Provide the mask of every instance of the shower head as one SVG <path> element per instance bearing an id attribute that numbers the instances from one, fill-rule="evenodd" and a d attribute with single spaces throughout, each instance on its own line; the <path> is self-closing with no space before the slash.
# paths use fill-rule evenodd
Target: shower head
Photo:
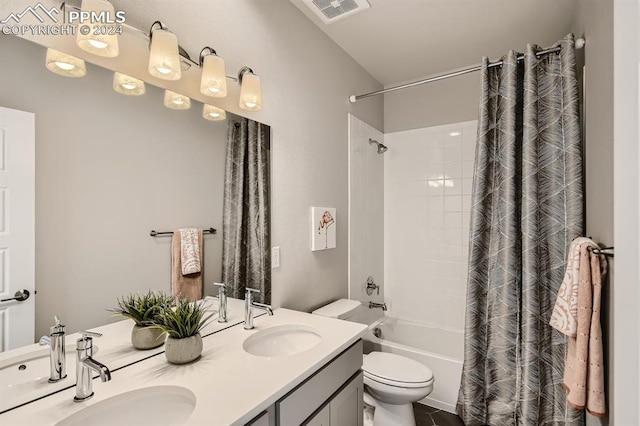
<path id="1" fill-rule="evenodd" d="M 381 143 L 377 141 L 370 138 L 369 139 L 369 144 L 376 144 L 377 146 L 377 150 L 378 154 L 382 154 L 386 152 L 388 149 L 388 147 Z"/>

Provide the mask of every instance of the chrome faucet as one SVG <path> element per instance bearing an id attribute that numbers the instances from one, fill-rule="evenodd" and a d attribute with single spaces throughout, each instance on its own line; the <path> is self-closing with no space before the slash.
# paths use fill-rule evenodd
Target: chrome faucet
<path id="1" fill-rule="evenodd" d="M 246 288 L 245 298 L 244 321 L 244 330 L 250 330 L 254 328 L 253 319 L 253 308 L 256 308 L 264 310 L 271 316 L 273 315 L 273 311 L 271 307 L 267 305 L 259 303 L 253 301 L 253 293 L 260 293 L 260 291 L 255 289 L 250 288 Z"/>
<path id="2" fill-rule="evenodd" d="M 387 308 L 386 303 L 377 303 L 369 301 L 369 309 L 378 308 L 382 308 L 383 311 L 387 311 Z"/>
<path id="3" fill-rule="evenodd" d="M 65 325 L 62 325 L 58 317 L 54 315 L 55 325 L 50 328 L 50 376 L 48 382 L 53 383 L 57 382 L 67 377 L 66 370 L 65 336 Z"/>
<path id="4" fill-rule="evenodd" d="M 92 358 L 93 352 L 93 336 L 98 338 L 102 334 L 85 331 L 81 331 L 83 337 L 77 340 L 76 380 L 76 395 L 73 402 L 81 402 L 90 399 L 94 394 L 92 387 L 92 371 L 99 373 L 102 381 L 105 382 L 111 380 L 110 370 L 105 366 Z"/>
<path id="5" fill-rule="evenodd" d="M 219 292 L 218 296 L 219 302 L 219 312 L 218 323 L 227 323 L 227 302 L 226 285 L 222 283 L 214 283 L 214 285 L 219 286 Z"/>

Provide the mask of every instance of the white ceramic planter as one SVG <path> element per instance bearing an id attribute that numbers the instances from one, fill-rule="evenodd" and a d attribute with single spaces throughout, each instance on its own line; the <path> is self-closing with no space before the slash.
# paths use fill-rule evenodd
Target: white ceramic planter
<path id="1" fill-rule="evenodd" d="M 200 333 L 195 334 L 197 335 L 181 339 L 171 338 L 173 337 L 167 337 L 165 348 L 165 354 L 167 361 L 173 364 L 184 364 L 192 361 L 198 358 L 201 354 L 203 348 L 202 339 Z"/>
<path id="2" fill-rule="evenodd" d="M 152 349 L 161 346 L 165 341 L 165 333 L 160 329 L 153 327 L 148 327 L 134 325 L 131 335 L 131 341 L 133 346 L 137 349 L 143 350 Z"/>

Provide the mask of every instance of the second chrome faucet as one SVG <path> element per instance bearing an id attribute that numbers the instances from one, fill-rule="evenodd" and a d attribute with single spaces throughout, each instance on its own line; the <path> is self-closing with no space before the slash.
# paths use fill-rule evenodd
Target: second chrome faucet
<path id="1" fill-rule="evenodd" d="M 253 309 L 256 308 L 266 311 L 268 315 L 273 316 L 273 312 L 272 308 L 268 305 L 259 303 L 253 301 L 253 293 L 260 293 L 260 291 L 255 289 L 250 288 L 246 288 L 245 296 L 244 319 L 244 330 L 250 330 L 254 328 L 253 319 Z"/>
<path id="2" fill-rule="evenodd" d="M 92 371 L 99 373 L 102 381 L 105 382 L 111 380 L 110 370 L 104 365 L 92 358 L 93 352 L 93 337 L 98 337 L 102 334 L 84 331 L 81 338 L 77 340 L 76 377 L 76 395 L 73 400 L 76 402 L 81 402 L 91 398 L 94 394 L 92 387 Z"/>
<path id="3" fill-rule="evenodd" d="M 55 325 L 50 328 L 50 376 L 48 382 L 53 383 L 57 382 L 67 377 L 66 370 L 65 336 L 65 325 L 61 324 L 58 316 L 54 316 Z"/>

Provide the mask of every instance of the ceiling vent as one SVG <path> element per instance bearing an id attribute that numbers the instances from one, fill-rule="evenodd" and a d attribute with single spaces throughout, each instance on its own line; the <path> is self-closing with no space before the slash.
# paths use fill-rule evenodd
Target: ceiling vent
<path id="1" fill-rule="evenodd" d="M 304 0 L 304 3 L 325 23 L 329 24 L 337 21 L 370 8 L 371 6 L 367 0 Z"/>

